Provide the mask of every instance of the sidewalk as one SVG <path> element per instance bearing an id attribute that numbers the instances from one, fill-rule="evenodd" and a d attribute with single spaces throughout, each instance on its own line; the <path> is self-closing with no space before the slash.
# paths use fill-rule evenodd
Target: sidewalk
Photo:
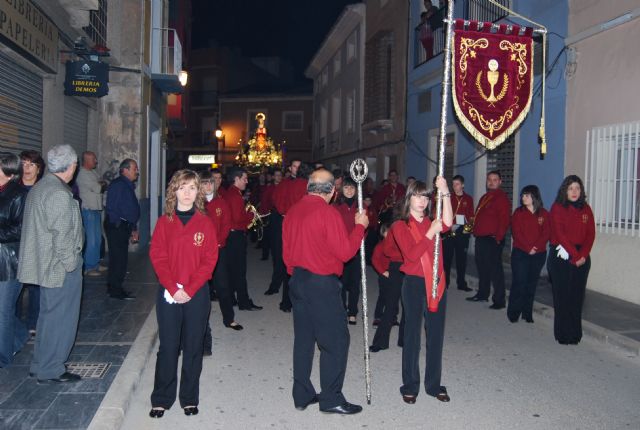
<path id="1" fill-rule="evenodd" d="M 74 366 L 71 371 L 83 375 L 83 380 L 74 384 L 55 384 L 39 385 L 34 378 L 28 376 L 33 353 L 33 340 L 15 357 L 14 363 L 9 367 L 0 369 L 0 429 L 83 429 L 87 427 L 119 371 L 143 324 L 154 305 L 155 291 L 155 277 L 145 251 L 130 255 L 129 272 L 124 287 L 138 297 L 136 301 L 121 301 L 109 298 L 106 293 L 106 276 L 84 279 L 82 304 L 77 338 L 69 360 Z"/>
<path id="2" fill-rule="evenodd" d="M 635 355 L 640 355 L 640 305 L 638 305 L 596 292 L 587 289 L 583 309 L 583 329 L 584 335 L 621 349 L 628 353 Z M 534 313 L 552 319 L 554 318 L 552 288 L 548 276 L 542 276 L 537 286 L 534 307 Z M 477 268 L 473 255 L 469 255 L 467 263 L 467 281 L 471 287 L 477 287 Z M 510 290 L 512 279 L 510 264 L 504 263 L 506 289 Z M 455 278 L 456 270 L 452 268 L 452 278 Z M 469 296 L 473 296 L 474 292 L 469 292 Z"/>

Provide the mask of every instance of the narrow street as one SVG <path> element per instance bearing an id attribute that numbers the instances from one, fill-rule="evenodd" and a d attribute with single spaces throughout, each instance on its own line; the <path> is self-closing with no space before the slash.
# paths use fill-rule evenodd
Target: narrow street
<path id="1" fill-rule="evenodd" d="M 449 295 L 444 360 L 443 382 L 447 387 L 452 399 L 450 404 L 440 403 L 422 392 L 414 406 L 403 403 L 398 390 L 401 383 L 401 349 L 396 346 L 397 328 L 392 333 L 392 347 L 371 356 L 373 389 L 372 404 L 366 405 L 364 390 L 362 325 L 350 326 L 351 346 L 344 392 L 349 401 L 364 405 L 364 412 L 353 417 L 322 415 L 315 406 L 301 412 L 294 409 L 291 397 L 292 333 L 291 315 L 278 311 L 279 296 L 263 296 L 271 273 L 271 261 L 260 261 L 257 252 L 250 248 L 249 286 L 252 299 L 266 309 L 256 312 L 238 312 L 236 319 L 246 328 L 239 333 L 223 327 L 217 303 L 213 303 L 214 355 L 205 359 L 200 388 L 200 415 L 185 418 L 177 403 L 162 419 L 154 420 L 148 417 L 156 354 L 151 354 L 124 422 L 124 429 L 175 429 L 188 427 L 193 429 L 264 428 L 293 429 L 366 428 L 517 429 L 613 429 L 638 428 L 640 417 L 637 402 L 640 397 L 640 359 L 586 338 L 579 346 L 561 346 L 554 341 L 551 320 L 536 315 L 534 324 L 508 322 L 504 311 L 492 311 L 483 303 L 473 303 L 463 300 L 468 294 L 453 290 Z M 377 294 L 377 280 L 369 269 L 369 309 L 373 308 Z M 319 390 L 316 363 L 313 380 Z"/>

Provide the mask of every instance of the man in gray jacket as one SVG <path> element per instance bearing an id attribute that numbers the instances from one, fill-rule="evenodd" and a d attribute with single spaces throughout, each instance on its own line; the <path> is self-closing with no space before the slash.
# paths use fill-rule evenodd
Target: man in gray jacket
<path id="1" fill-rule="evenodd" d="M 72 178 L 77 165 L 77 154 L 70 145 L 57 145 L 47 152 L 47 164 L 48 172 L 29 192 L 25 205 L 19 259 L 18 278 L 22 283 L 41 285 L 40 313 L 37 325 L 37 335 L 30 373 L 36 376 L 39 382 L 73 382 L 79 380 L 79 376 L 67 372 L 65 365 L 74 343 L 78 326 L 82 288 L 82 261 L 83 231 L 78 203 L 74 200 L 68 183 Z"/>

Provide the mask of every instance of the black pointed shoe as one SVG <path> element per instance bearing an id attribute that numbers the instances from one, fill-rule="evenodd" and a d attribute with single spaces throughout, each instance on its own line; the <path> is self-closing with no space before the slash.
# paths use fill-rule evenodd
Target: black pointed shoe
<path id="1" fill-rule="evenodd" d="M 200 412 L 199 411 L 197 406 L 189 406 L 183 408 L 184 412 L 185 415 L 188 416 L 196 415 Z"/>
<path id="2" fill-rule="evenodd" d="M 152 408 L 149 413 L 149 416 L 152 418 L 162 418 L 164 414 L 165 410 L 166 409 L 160 409 Z"/>
<path id="3" fill-rule="evenodd" d="M 298 406 L 295 406 L 296 409 L 300 411 L 304 411 L 307 407 L 313 404 L 317 404 L 319 401 L 317 395 L 314 395 L 311 400 L 309 400 L 306 404 Z"/>
<path id="4" fill-rule="evenodd" d="M 345 401 L 343 404 L 330 408 L 325 409 L 321 408 L 320 411 L 324 413 L 342 414 L 345 415 L 356 414 L 362 411 L 362 406 L 356 405 Z"/>
<path id="5" fill-rule="evenodd" d="M 489 300 L 486 298 L 482 298 L 477 295 L 473 295 L 475 296 L 465 298 L 468 301 L 476 302 L 480 302 L 482 301 L 486 302 Z"/>

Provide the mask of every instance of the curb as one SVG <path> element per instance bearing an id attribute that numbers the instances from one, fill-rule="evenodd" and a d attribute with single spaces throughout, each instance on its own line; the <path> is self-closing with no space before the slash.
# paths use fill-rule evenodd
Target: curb
<path id="1" fill-rule="evenodd" d="M 583 336 L 602 344 L 611 346 L 622 351 L 622 352 L 636 356 L 640 356 L 640 342 L 626 336 L 621 335 L 614 331 L 603 327 L 583 319 L 582 322 Z M 554 311 L 553 307 L 534 301 L 533 312 L 549 320 L 553 323 L 554 315 Z M 478 278 L 472 275 L 467 275 L 467 279 L 472 279 L 477 288 Z M 451 273 L 452 279 L 456 277 L 455 271 Z"/>
<path id="2" fill-rule="evenodd" d="M 158 340 L 158 330 L 155 309 L 154 305 L 126 357 L 122 365 L 88 427 L 89 430 L 109 430 L 121 428 L 134 393 L 137 389 L 142 376 L 142 370 L 146 366 L 149 357 L 156 348 Z"/>

